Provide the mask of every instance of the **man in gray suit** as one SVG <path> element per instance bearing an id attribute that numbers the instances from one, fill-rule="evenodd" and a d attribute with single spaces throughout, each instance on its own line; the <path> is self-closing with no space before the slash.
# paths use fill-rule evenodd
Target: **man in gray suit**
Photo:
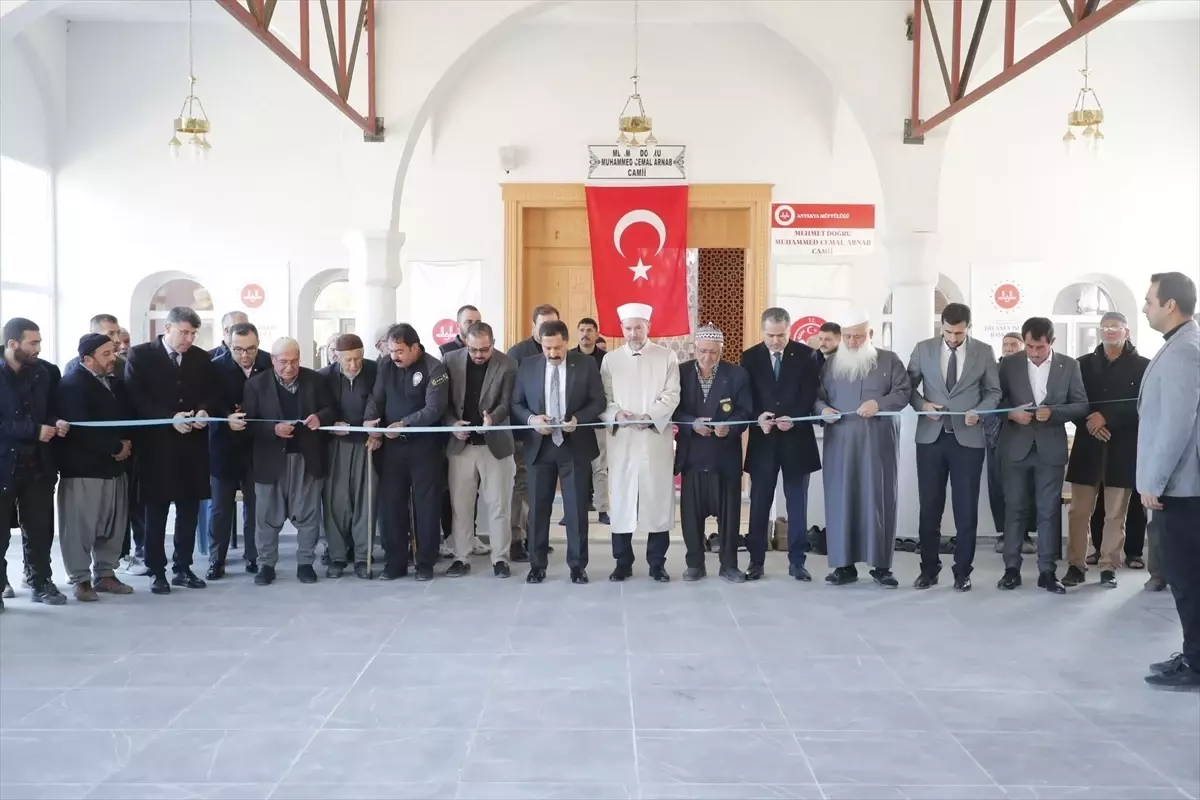
<path id="1" fill-rule="evenodd" d="M 1158 558 L 1173 593 L 1183 633 L 1182 653 L 1152 666 L 1145 682 L 1164 688 L 1200 691 L 1200 332 L 1193 317 L 1198 296 L 1195 283 L 1180 272 L 1153 274 L 1143 310 L 1152 328 L 1164 335 L 1166 341 L 1148 366 L 1142 380 L 1138 406 L 1140 422 L 1136 482 L 1144 507 L 1153 513 L 1157 536 L 1151 545 L 1163 549 Z"/>
<path id="2" fill-rule="evenodd" d="M 487 511 L 494 575 L 503 578 L 511 576 L 509 565 L 511 492 L 515 472 L 513 434 L 510 430 L 454 432 L 447 445 L 449 484 L 453 514 L 452 531 L 453 562 L 446 573 L 447 577 L 461 577 L 469 571 L 468 559 L 474 542 L 476 497 L 481 496 Z M 448 426 L 478 426 L 509 425 L 511 401 L 517 373 L 517 362 L 496 349 L 491 325 L 477 320 L 468 327 L 464 341 L 465 346 L 446 354 L 443 362 L 450 378 L 449 399 L 443 422 Z"/>
<path id="3" fill-rule="evenodd" d="M 916 431 L 918 485 L 920 500 L 919 535 L 922 569 L 913 586 L 923 590 L 936 584 L 941 567 L 939 552 L 942 519 L 946 498 L 946 483 L 950 482 L 956 533 L 954 564 L 954 586 L 957 591 L 968 591 L 976 546 L 979 497 L 985 453 L 985 434 L 978 412 L 997 409 L 1001 396 L 996 359 L 989 345 L 966 336 L 972 319 L 969 307 L 960 303 L 948 303 L 941 315 L 942 335 L 916 344 L 907 367 L 912 389 L 910 405 L 917 411 L 932 412 L 948 411 L 952 414 L 919 416 Z"/>
<path id="4" fill-rule="evenodd" d="M 1039 587 L 1060 595 L 1066 591 L 1055 575 L 1056 563 L 1062 552 L 1062 523 L 1061 496 L 1068 455 L 1068 444 L 1065 424 L 1083 419 L 1088 412 L 1087 397 L 1078 361 L 1054 351 L 1054 325 L 1048 318 L 1032 317 L 1021 326 L 1025 351 L 1005 358 L 1000 367 L 1001 407 L 1013 408 L 1002 428 L 999 448 L 1005 480 L 1006 507 L 1004 541 L 1005 572 L 997 587 L 1011 591 L 1021 585 L 1021 548 L 1024 524 L 1031 500 L 1036 510 Z M 1028 495 L 1028 480 L 1033 479 L 1033 498 Z"/>

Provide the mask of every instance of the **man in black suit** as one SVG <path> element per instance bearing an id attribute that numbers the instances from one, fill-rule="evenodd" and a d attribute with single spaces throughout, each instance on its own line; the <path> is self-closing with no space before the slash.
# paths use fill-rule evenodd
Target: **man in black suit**
<path id="1" fill-rule="evenodd" d="M 458 328 L 458 332 L 454 339 L 438 347 L 443 361 L 450 353 L 466 347 L 466 334 L 471 325 L 481 321 L 481 314 L 475 306 L 468 304 L 460 307 L 456 313 L 456 321 Z"/>
<path id="2" fill-rule="evenodd" d="M 549 525 L 556 483 L 561 483 L 568 541 L 567 560 L 572 583 L 587 583 L 587 486 L 593 460 L 599 455 L 595 428 L 577 426 L 597 422 L 606 406 L 605 394 L 595 359 L 568 349 L 569 333 L 566 324 L 557 319 L 542 324 L 538 332 L 543 354 L 525 359 L 519 366 L 513 401 L 513 415 L 517 423 L 535 426 L 524 432 L 524 451 L 529 479 L 530 535 L 528 583 L 540 583 L 545 579 L 549 546 Z"/>
<path id="3" fill-rule="evenodd" d="M 146 512 L 146 565 L 153 577 L 152 594 L 169 594 L 172 586 L 202 589 L 206 584 L 191 570 L 200 502 L 210 496 L 208 438 L 202 430 L 206 427 L 214 389 L 210 359 L 205 351 L 192 345 L 202 322 L 195 311 L 182 305 L 168 311 L 165 334 L 132 349 L 126 365 L 125 383 L 138 419 L 176 419 L 172 425 L 145 426 L 139 434 L 137 458 L 141 500 Z M 173 579 L 169 585 L 166 579 L 165 527 L 171 504 L 175 504 Z"/>
<path id="4" fill-rule="evenodd" d="M 748 374 L 739 366 L 720 361 L 724 342 L 722 330 L 709 323 L 695 333 L 695 359 L 680 365 L 680 400 L 673 417 L 678 424 L 675 458 L 675 473 L 682 476 L 680 507 L 687 567 L 683 577 L 684 581 L 695 581 L 706 576 L 704 524 L 708 517 L 717 516 L 720 543 L 720 576 L 731 582 L 742 583 L 747 579 L 737 566 L 738 530 L 740 526 L 742 457 L 741 428 L 722 425 L 723 421 L 752 419 L 753 403 Z"/>
<path id="5" fill-rule="evenodd" d="M 261 565 L 255 580 L 255 585 L 266 586 L 275 581 L 280 531 L 286 521 L 291 520 L 297 529 L 297 579 L 302 583 L 316 583 L 317 576 L 313 566 L 320 529 L 321 494 L 326 462 L 326 436 L 316 429 L 336 422 L 336 408 L 326 383 L 317 372 L 300 366 L 300 347 L 297 341 L 287 337 L 276 340 L 272 348 L 272 370 L 259 373 L 246 382 L 243 404 L 246 418 L 285 422 L 231 422 L 230 427 L 236 431 L 248 423 L 253 443 L 253 474 L 256 503 L 256 545 Z"/>
<path id="6" fill-rule="evenodd" d="M 59 542 L 63 561 L 77 601 L 97 602 L 99 593 L 130 594 L 134 590 L 115 577 L 127 523 L 128 501 L 126 460 L 131 456 L 133 443 L 126 427 L 71 427 L 58 452 L 61 478 L 57 500 L 60 521 Z M 109 422 L 129 419 L 131 409 L 122 382 L 113 378 L 116 343 L 111 337 L 99 332 L 84 335 L 78 343 L 78 367 L 68 371 L 57 387 L 57 408 L 74 422 Z"/>
<path id="7" fill-rule="evenodd" d="M 256 522 L 255 492 L 252 472 L 253 446 L 251 438 L 231 429 L 228 425 L 217 424 L 210 427 L 209 437 L 210 461 L 210 482 L 212 513 L 211 542 L 207 580 L 218 580 L 224 576 L 227 556 L 236 525 L 236 494 L 240 490 L 243 496 L 243 558 L 247 573 L 257 573 Z M 248 322 L 231 325 L 228 335 L 230 346 L 225 353 L 212 360 L 211 367 L 214 385 L 213 412 L 216 417 L 227 417 L 242 412 L 245 385 L 252 376 L 271 369 L 271 357 L 261 350 L 257 328 Z"/>
<path id="8" fill-rule="evenodd" d="M 778 475 L 782 471 L 787 510 L 789 575 L 797 580 L 810 581 L 811 577 L 805 566 L 807 543 L 807 497 L 811 473 L 821 470 L 820 457 L 811 423 L 793 423 L 792 418 L 812 415 L 820 381 L 821 363 L 807 345 L 789 340 L 790 316 L 783 308 L 768 308 L 761 316 L 763 341 L 742 353 L 741 366 L 749 373 L 754 415 L 759 424 L 750 427 L 745 469 L 751 478 L 750 526 L 747 541 L 750 557 L 746 578 L 754 581 L 763 577 L 770 511 L 774 499 Z"/>

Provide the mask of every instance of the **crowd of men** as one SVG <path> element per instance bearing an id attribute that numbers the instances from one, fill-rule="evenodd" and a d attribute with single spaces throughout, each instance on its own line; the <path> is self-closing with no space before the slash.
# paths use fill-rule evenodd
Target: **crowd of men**
<path id="1" fill-rule="evenodd" d="M 706 578 L 704 522 L 717 518 L 719 576 L 736 584 L 764 578 L 770 512 L 781 475 L 787 512 L 789 577 L 808 582 L 806 527 L 810 477 L 822 472 L 831 585 L 856 583 L 863 563 L 876 585 L 893 589 L 901 411 L 920 411 L 916 427 L 920 569 L 914 588 L 928 589 L 940 581 L 943 518 L 948 486 L 955 525 L 953 588 L 970 591 L 985 461 L 1005 564 L 998 588 L 1016 590 L 1028 532 L 1036 531 L 1037 586 L 1057 595 L 1086 581 L 1088 531 L 1100 500 L 1103 520 L 1094 558 L 1102 586 L 1115 587 L 1131 504 L 1151 513 L 1152 553 L 1175 596 L 1186 641 L 1181 655 L 1153 667 L 1147 682 L 1200 689 L 1200 343 L 1194 282 L 1178 272 L 1154 275 L 1143 310 L 1151 327 L 1166 337 L 1153 362 L 1137 354 L 1122 313 L 1103 315 L 1100 346 L 1077 360 L 1056 351 L 1053 322 L 1036 316 L 1005 338 L 1003 356 L 970 335 L 970 308 L 951 302 L 941 313 L 941 335 L 917 344 L 908 360 L 874 345 L 870 319 L 861 312 L 827 325 L 807 344 L 790 340 L 790 316 L 778 307 L 762 312 L 762 342 L 726 361 L 722 330 L 706 324 L 694 332 L 694 359 L 680 364 L 675 351 L 651 339 L 653 308 L 634 302 L 618 308 L 624 343 L 612 352 L 598 347 L 595 320 L 580 320 L 577 347 L 553 306 L 534 308 L 531 336 L 504 353 L 473 305 L 458 311 L 459 335 L 435 357 L 408 323 L 394 324 L 376 337 L 374 359 L 354 333 L 336 338 L 334 362 L 318 372 L 301 366 L 298 342 L 284 337 L 262 352 L 257 330 L 242 313 L 225 316 L 222 345 L 210 353 L 194 346 L 201 319 L 186 306 L 170 310 L 162 337 L 124 350 L 116 318 L 97 315 L 63 374 L 40 358 L 40 328 L 26 318 L 7 321 L 0 379 L 0 517 L 22 528 L 27 583 L 35 603 L 65 604 L 49 572 L 56 482 L 61 554 L 77 601 L 134 591 L 115 575 L 143 559 L 154 595 L 207 585 L 191 568 L 198 525 L 212 531 L 206 580 L 222 580 L 235 527 L 235 496 L 245 499 L 243 561 L 259 586 L 275 582 L 281 529 L 289 519 L 297 529 L 297 581 L 315 583 L 318 540 L 329 543 L 326 576 L 371 579 L 369 521 L 376 513 L 385 556 L 379 580 L 432 580 L 441 548 L 453 558 L 445 576 L 465 575 L 486 531 L 494 576 L 510 577 L 510 562 L 528 561 L 527 584 L 546 581 L 553 504 L 560 490 L 569 580 L 587 584 L 589 511 L 610 526 L 615 582 L 633 577 L 635 533 L 644 534 L 649 578 L 664 583 L 678 474 L 687 582 Z M 750 478 L 747 569 L 739 568 L 742 474 Z M 1066 573 L 1058 578 L 1064 476 L 1071 490 Z M 166 523 L 175 508 L 172 578 L 167 581 Z M 7 525 L 0 541 L 0 570 L 9 540 Z M 814 434 L 824 429 L 823 456 Z"/>

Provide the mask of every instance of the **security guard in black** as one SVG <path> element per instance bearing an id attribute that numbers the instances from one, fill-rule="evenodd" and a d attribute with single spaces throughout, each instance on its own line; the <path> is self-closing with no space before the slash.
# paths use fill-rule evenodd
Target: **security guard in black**
<path id="1" fill-rule="evenodd" d="M 437 560 L 440 538 L 441 497 L 445 489 L 445 433 L 404 433 L 405 428 L 441 426 L 449 395 L 449 377 L 442 363 L 426 352 L 410 325 L 396 325 L 389 333 L 390 362 L 380 363 L 373 392 L 367 404 L 365 418 L 380 428 L 382 435 L 382 472 L 380 488 L 380 526 L 387 557 L 381 580 L 393 580 L 407 575 L 410 544 L 410 500 L 416 536 L 416 576 L 418 580 L 430 580 Z"/>

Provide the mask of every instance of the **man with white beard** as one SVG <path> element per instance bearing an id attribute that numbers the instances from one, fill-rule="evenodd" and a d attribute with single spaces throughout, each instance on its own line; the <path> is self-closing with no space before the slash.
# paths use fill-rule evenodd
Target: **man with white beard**
<path id="1" fill-rule="evenodd" d="M 825 580 L 832 585 L 849 584 L 858 580 L 856 562 L 868 562 L 874 582 L 887 589 L 899 586 L 891 571 L 897 515 L 898 459 L 900 424 L 899 416 L 877 416 L 882 412 L 897 412 L 905 408 L 912 393 L 905 364 L 891 351 L 874 348 L 866 312 L 851 313 L 842 327 L 841 345 L 825 365 L 815 408 L 825 419 L 823 472 L 828 544 L 828 560 L 833 572 Z"/>

